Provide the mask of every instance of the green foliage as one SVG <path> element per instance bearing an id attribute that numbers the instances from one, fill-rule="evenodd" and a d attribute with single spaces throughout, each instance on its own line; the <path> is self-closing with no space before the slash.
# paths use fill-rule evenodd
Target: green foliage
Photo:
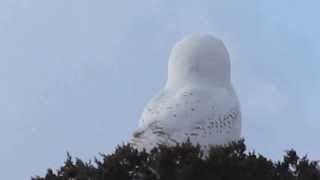
<path id="1" fill-rule="evenodd" d="M 246 147 L 243 141 L 223 147 L 212 147 L 205 155 L 201 150 L 199 146 L 194 146 L 189 142 L 184 143 L 171 147 L 161 145 L 150 152 L 144 151 L 140 152 L 128 145 L 118 146 L 113 154 L 106 155 L 102 155 L 102 160 L 97 160 L 93 163 L 90 162 L 86 163 L 79 159 L 73 160 L 68 153 L 65 163 L 60 169 L 55 172 L 49 168 L 45 177 L 35 177 L 31 180 L 194 180 L 198 179 L 205 180 L 298 180 L 320 180 L 320 172 L 318 162 L 309 160 L 306 156 L 300 158 L 294 150 L 287 151 L 282 160 L 274 162 L 261 155 L 251 152 L 246 152 Z"/>

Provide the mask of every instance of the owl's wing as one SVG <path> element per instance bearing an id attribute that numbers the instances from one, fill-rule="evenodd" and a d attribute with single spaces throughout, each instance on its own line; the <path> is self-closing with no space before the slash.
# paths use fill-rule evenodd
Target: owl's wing
<path id="1" fill-rule="evenodd" d="M 141 143 L 165 143 L 169 144 L 186 141 L 189 138 L 196 138 L 201 136 L 205 136 L 209 138 L 209 134 L 214 130 L 221 134 L 227 127 L 231 127 L 231 120 L 234 119 L 237 114 L 237 110 L 233 110 L 233 106 L 237 108 L 237 103 L 226 89 L 207 89 L 185 88 L 169 95 L 163 94 L 154 99 L 146 108 L 142 115 L 140 126 L 134 134 L 134 138 Z"/>
<path id="2" fill-rule="evenodd" d="M 189 138 L 196 138 L 202 136 L 202 138 L 207 137 L 211 137 L 212 133 L 222 134 L 227 132 L 227 128 L 231 131 L 232 126 L 238 115 L 238 107 L 237 100 L 232 96 L 232 92 L 230 92 L 224 88 L 209 89 L 189 88 L 179 90 L 162 108 L 161 113 L 156 117 L 160 119 L 158 126 L 164 127 L 172 139 L 178 142 L 186 141 Z"/>

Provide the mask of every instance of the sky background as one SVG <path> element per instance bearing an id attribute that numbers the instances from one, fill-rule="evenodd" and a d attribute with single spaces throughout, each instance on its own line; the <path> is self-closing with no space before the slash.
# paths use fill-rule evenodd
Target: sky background
<path id="1" fill-rule="evenodd" d="M 27 179 L 35 175 L 43 175 L 48 167 L 57 168 L 62 165 L 68 152 L 85 160 L 92 159 L 100 153 L 112 152 L 116 145 L 127 141 L 137 125 L 141 111 L 150 98 L 160 90 L 166 81 L 167 65 L 168 56 L 173 45 L 184 36 L 194 33 L 209 33 L 223 40 L 229 51 L 232 63 L 232 80 L 241 102 L 243 125 L 243 135 L 250 150 L 255 150 L 273 159 L 279 159 L 286 149 L 294 148 L 301 154 L 307 154 L 314 159 L 320 159 L 320 124 L 319 120 L 320 64 L 320 26 L 318 22 L 320 1 L 316 0 L 303 1 L 293 0 L 250 0 L 238 1 L 226 0 L 222 1 L 212 0 L 149 0 L 131 1 L 120 0 L 114 1 L 94 0 L 0 0 L 0 165 L 1 179 Z"/>

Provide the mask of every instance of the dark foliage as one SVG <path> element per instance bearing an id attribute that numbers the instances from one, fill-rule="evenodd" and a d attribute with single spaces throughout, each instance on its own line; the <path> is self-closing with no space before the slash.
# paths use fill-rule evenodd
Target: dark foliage
<path id="1" fill-rule="evenodd" d="M 205 180 L 297 180 L 320 180 L 320 172 L 318 162 L 309 160 L 306 156 L 301 158 L 297 154 L 294 150 L 287 151 L 282 161 L 273 162 L 265 157 L 252 152 L 246 152 L 246 147 L 243 140 L 239 142 L 231 144 L 225 147 L 212 147 L 207 154 L 203 154 L 199 146 L 194 146 L 189 142 L 173 147 L 160 146 L 153 149 L 150 153 L 137 151 L 129 145 L 118 146 L 113 154 L 106 155 L 102 155 L 102 160 L 97 160 L 93 163 L 90 162 L 86 163 L 79 159 L 73 160 L 68 153 L 64 166 L 55 172 L 49 168 L 45 177 L 35 177 L 31 180 L 158 180 L 194 180 L 198 179 Z"/>

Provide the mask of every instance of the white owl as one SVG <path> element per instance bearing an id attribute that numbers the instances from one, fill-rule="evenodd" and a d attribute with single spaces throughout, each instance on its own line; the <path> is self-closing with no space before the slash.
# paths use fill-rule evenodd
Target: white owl
<path id="1" fill-rule="evenodd" d="M 140 119 L 139 125 L 130 142 L 135 148 L 149 150 L 160 144 L 173 145 L 189 140 L 194 144 L 199 144 L 204 148 L 214 145 L 223 145 L 240 139 L 241 127 L 241 114 L 238 99 L 231 83 L 230 74 L 230 62 L 228 53 L 222 41 L 215 38 L 209 35 L 192 35 L 182 40 L 176 44 L 172 51 L 169 59 L 168 72 L 168 79 L 164 88 L 149 103 L 145 108 Z"/>

